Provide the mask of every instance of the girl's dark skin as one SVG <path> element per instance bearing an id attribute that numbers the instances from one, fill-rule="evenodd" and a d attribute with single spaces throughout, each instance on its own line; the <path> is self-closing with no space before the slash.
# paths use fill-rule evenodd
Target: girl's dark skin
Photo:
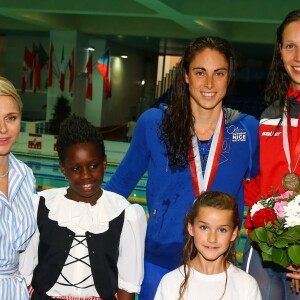
<path id="1" fill-rule="evenodd" d="M 69 182 L 69 187 L 67 191 L 66 197 L 71 200 L 81 202 L 90 203 L 91 205 L 95 205 L 97 201 L 101 197 L 102 193 L 101 187 L 107 162 L 106 158 L 101 155 L 97 145 L 89 142 L 87 143 L 82 143 L 69 146 L 65 151 L 65 157 L 64 161 L 60 163 L 61 170 Z M 129 293 L 124 290 L 119 289 L 117 292 L 118 300 L 134 300 L 134 293 Z"/>

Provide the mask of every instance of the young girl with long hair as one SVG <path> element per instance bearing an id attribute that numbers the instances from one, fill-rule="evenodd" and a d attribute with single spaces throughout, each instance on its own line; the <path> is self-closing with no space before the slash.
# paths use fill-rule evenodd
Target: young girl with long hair
<path id="1" fill-rule="evenodd" d="M 235 199 L 226 193 L 211 191 L 207 191 L 197 198 L 191 209 L 188 213 L 185 220 L 186 236 L 183 254 L 183 265 L 177 269 L 165 275 L 161 281 L 156 294 L 155 300 L 189 300 L 194 299 L 235 300 L 257 300 L 261 299 L 260 293 L 256 281 L 249 275 L 236 267 L 235 241 L 238 237 L 239 221 L 238 205 Z"/>

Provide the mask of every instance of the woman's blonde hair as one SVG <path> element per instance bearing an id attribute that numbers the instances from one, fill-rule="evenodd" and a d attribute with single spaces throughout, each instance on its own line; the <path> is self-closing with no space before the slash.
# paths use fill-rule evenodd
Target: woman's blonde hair
<path id="1" fill-rule="evenodd" d="M 0 96 L 11 96 L 17 102 L 20 112 L 22 112 L 23 104 L 21 100 L 20 96 L 17 91 L 13 84 L 7 79 L 3 77 L 0 76 Z"/>

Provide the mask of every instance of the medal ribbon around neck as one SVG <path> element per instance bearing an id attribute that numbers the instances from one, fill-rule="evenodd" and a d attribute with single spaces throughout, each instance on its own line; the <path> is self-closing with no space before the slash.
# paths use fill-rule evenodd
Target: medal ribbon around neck
<path id="1" fill-rule="evenodd" d="M 286 105 L 283 115 L 283 120 L 282 124 L 283 130 L 282 136 L 283 134 L 283 146 L 288 165 L 289 172 L 292 173 L 294 172 L 298 164 L 298 162 L 300 155 L 300 136 L 299 138 L 300 132 L 299 128 L 300 124 L 300 115 L 299 113 L 298 122 L 298 131 L 296 144 L 294 149 L 290 149 L 292 148 L 291 137 L 292 136 L 291 131 L 291 122 L 290 113 L 289 115 L 287 111 L 287 107 Z"/>
<path id="2" fill-rule="evenodd" d="M 213 137 L 211 146 L 209 152 L 208 158 L 205 170 L 204 177 L 203 175 L 200 156 L 197 139 L 195 132 L 192 138 L 191 145 L 189 153 L 190 159 L 190 169 L 192 178 L 192 182 L 194 190 L 196 196 L 200 196 L 201 193 L 209 189 L 215 177 L 219 162 L 222 150 L 223 142 L 224 131 L 225 121 L 223 115 L 223 110 L 221 110 L 220 114 Z"/>

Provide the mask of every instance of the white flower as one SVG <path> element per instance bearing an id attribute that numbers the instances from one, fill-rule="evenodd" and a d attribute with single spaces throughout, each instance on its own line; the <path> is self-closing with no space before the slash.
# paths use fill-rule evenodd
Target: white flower
<path id="1" fill-rule="evenodd" d="M 288 205 L 284 207 L 284 210 L 286 215 L 285 220 L 285 224 L 284 226 L 285 228 L 300 225 L 300 198 L 298 195 L 297 197 L 288 203 Z"/>
<path id="2" fill-rule="evenodd" d="M 264 208 L 264 207 L 261 203 L 261 201 L 259 201 L 253 205 L 250 211 L 251 219 L 255 213 L 260 210 Z"/>
<path id="3" fill-rule="evenodd" d="M 285 219 L 285 221 L 284 228 L 293 227 L 299 225 L 300 225 L 300 217 L 298 216 L 291 216 Z"/>
<path id="4" fill-rule="evenodd" d="M 286 207 L 284 208 L 287 215 L 292 216 L 292 215 L 295 216 L 300 215 L 300 198 L 295 198 L 294 200 L 290 201 Z"/>
<path id="5" fill-rule="evenodd" d="M 294 201 L 298 201 L 296 202 L 300 203 L 300 195 L 298 195 L 290 202 Z"/>

